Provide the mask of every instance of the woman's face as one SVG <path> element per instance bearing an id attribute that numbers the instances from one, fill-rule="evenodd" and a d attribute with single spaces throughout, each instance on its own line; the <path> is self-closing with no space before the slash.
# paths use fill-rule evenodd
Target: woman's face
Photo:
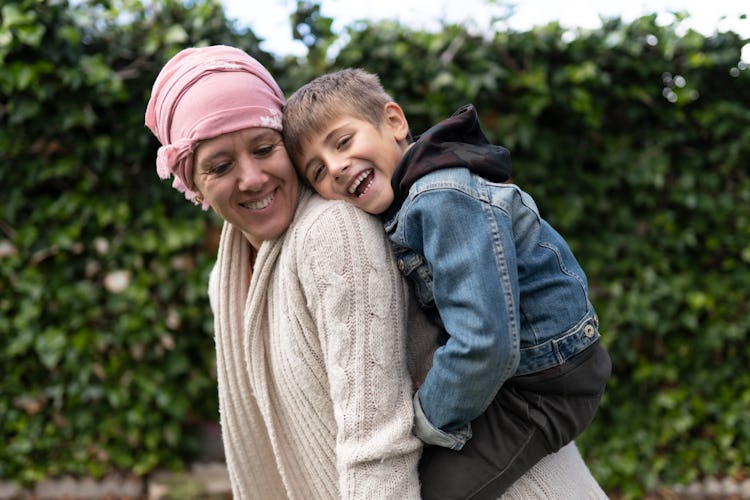
<path id="1" fill-rule="evenodd" d="M 217 214 L 243 231 L 253 246 L 258 247 L 262 241 L 275 238 L 285 231 L 291 222 L 296 207 L 299 190 L 299 180 L 285 149 L 280 133 L 272 129 L 262 128 L 248 128 L 201 142 L 194 154 L 194 182 L 196 188 Z"/>

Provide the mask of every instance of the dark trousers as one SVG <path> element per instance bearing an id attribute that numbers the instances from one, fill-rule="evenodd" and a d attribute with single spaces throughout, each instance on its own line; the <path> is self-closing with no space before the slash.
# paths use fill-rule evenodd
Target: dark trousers
<path id="1" fill-rule="evenodd" d="M 502 387 L 486 411 L 471 423 L 473 436 L 459 452 L 436 446 L 425 446 L 419 467 L 423 500 L 442 499 L 496 499 L 519 478 L 545 456 L 556 451 L 576 438 L 592 422 L 611 371 L 611 360 L 606 350 L 597 342 L 562 365 L 538 373 L 510 378 Z"/>

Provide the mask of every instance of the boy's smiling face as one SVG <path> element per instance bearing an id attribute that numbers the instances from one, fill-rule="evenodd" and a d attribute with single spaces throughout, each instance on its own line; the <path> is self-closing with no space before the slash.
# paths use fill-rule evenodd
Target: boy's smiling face
<path id="1" fill-rule="evenodd" d="M 382 122 L 378 128 L 367 120 L 348 115 L 344 115 L 317 132 L 310 133 L 302 142 L 303 151 L 297 162 L 298 168 L 315 190 L 327 199 L 343 199 L 372 214 L 383 213 L 393 201 L 393 191 L 391 187 L 391 178 L 407 147 L 408 124 L 400 107 L 393 102 L 385 105 Z"/>

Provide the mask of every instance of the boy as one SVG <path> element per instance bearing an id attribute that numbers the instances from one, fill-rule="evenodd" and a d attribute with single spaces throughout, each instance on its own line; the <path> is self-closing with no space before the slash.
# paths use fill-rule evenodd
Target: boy
<path id="1" fill-rule="evenodd" d="M 506 148 L 490 145 L 481 130 L 474 108 L 468 105 L 411 142 L 408 123 L 400 106 L 384 91 L 376 75 L 357 69 L 348 69 L 319 77 L 296 91 L 285 104 L 283 122 L 285 145 L 300 174 L 326 199 L 344 199 L 383 220 L 401 271 L 412 278 L 422 307 L 432 310 L 448 336 L 444 344 L 434 353 L 433 364 L 414 396 L 415 434 L 427 444 L 420 465 L 424 497 L 496 497 L 541 458 L 573 440 L 592 421 L 611 370 L 610 357 L 599 344 L 598 319 L 589 300 L 587 279 L 565 241 L 540 215 L 532 198 L 513 184 L 503 183 L 510 177 L 510 156 Z"/>

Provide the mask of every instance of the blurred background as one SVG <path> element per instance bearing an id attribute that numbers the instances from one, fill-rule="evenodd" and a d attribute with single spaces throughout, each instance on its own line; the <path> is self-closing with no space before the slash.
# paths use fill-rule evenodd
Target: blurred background
<path id="1" fill-rule="evenodd" d="M 142 117 L 154 78 L 167 59 L 186 46 L 222 43 L 241 47 L 267 66 L 287 94 L 317 74 L 354 65 L 379 74 L 387 90 L 401 103 L 416 134 L 466 103 L 475 103 L 489 139 L 512 150 L 514 181 L 534 196 L 543 215 L 566 237 L 586 272 L 615 369 L 599 413 L 578 444 L 593 473 L 612 498 L 670 498 L 668 488 L 710 478 L 741 483 L 750 477 L 750 310 L 750 168 L 750 23 L 740 2 L 660 2 L 647 4 L 578 2 L 567 3 L 482 1 L 448 2 L 380 2 L 369 11 L 342 1 L 269 2 L 260 7 L 237 1 L 197 0 L 6 0 L 0 5 L 0 470 L 0 481 L 27 489 L 50 478 L 123 476 L 141 479 L 163 470 L 182 471 L 216 444 L 218 418 L 212 321 L 205 288 L 217 245 L 219 220 L 187 202 L 155 173 L 156 145 Z"/>

